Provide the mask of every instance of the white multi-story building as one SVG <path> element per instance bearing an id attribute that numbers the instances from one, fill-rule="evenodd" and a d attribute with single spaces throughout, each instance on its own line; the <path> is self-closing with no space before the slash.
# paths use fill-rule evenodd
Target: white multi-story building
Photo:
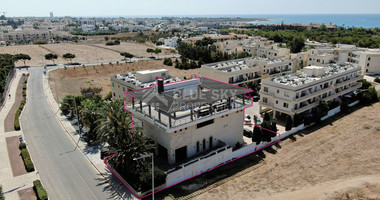
<path id="1" fill-rule="evenodd" d="M 139 121 L 143 133 L 152 138 L 157 146 L 156 153 L 161 160 L 165 160 L 169 165 L 176 166 L 188 160 L 220 148 L 228 149 L 243 141 L 243 109 L 251 105 L 250 98 L 243 97 L 245 93 L 250 91 L 206 78 L 194 78 L 187 80 L 168 84 L 164 84 L 163 80 L 158 80 L 156 86 L 127 93 L 128 96 L 132 97 L 130 104 L 126 104 L 126 109 L 132 112 L 134 120 Z M 216 166 L 221 163 L 215 163 Z"/>
<path id="2" fill-rule="evenodd" d="M 354 54 L 354 58 L 358 60 L 358 63 L 359 65 L 362 69 L 363 73 L 370 75 L 376 75 L 380 74 L 380 49 L 370 49 L 372 50 L 367 50 L 367 51 Z"/>
<path id="3" fill-rule="evenodd" d="M 276 74 L 287 74 L 292 72 L 293 65 L 294 61 L 286 59 L 272 59 L 256 57 L 251 58 L 247 58 L 220 62 L 202 65 L 201 68 L 201 76 L 208 77 L 220 81 L 236 85 L 252 82 L 259 80 L 264 77 L 272 76 Z"/>
<path id="4" fill-rule="evenodd" d="M 124 94 L 125 92 L 143 88 L 150 87 L 155 83 L 157 78 L 165 79 L 165 83 L 169 83 L 172 82 L 181 80 L 175 77 L 170 77 L 168 69 L 159 69 L 157 70 L 148 70 L 138 71 L 134 73 L 130 72 L 125 74 L 120 74 L 112 75 L 111 77 L 112 91 L 112 95 L 113 99 L 121 99 L 126 97 Z"/>
<path id="5" fill-rule="evenodd" d="M 361 79 L 362 79 L 361 70 L 356 64 L 347 64 L 341 65 L 333 64 L 325 67 L 317 66 L 310 66 L 303 68 L 303 72 L 283 76 L 279 76 L 263 79 L 261 83 L 260 98 L 260 112 L 263 108 L 272 110 L 274 119 L 277 115 L 286 114 L 292 116 L 297 113 L 298 114 L 306 112 L 310 112 L 318 105 L 321 100 L 332 101 L 340 101 L 342 96 L 348 94 L 361 87 L 361 83 L 356 82 Z"/>
<path id="6" fill-rule="evenodd" d="M 164 39 L 164 45 L 168 47 L 177 47 L 178 45 L 178 40 L 179 38 L 175 36 L 171 38 Z"/>
<path id="7" fill-rule="evenodd" d="M 9 32 L 4 34 L 4 41 L 8 43 L 14 44 L 25 43 L 30 43 L 35 41 L 36 40 L 43 40 L 47 42 L 51 41 L 50 40 L 51 32 L 46 30 L 21 30 L 19 31 L 15 31 Z"/>

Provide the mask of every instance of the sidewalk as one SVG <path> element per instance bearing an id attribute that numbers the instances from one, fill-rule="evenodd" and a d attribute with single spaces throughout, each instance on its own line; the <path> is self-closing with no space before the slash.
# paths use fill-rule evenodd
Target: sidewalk
<path id="1" fill-rule="evenodd" d="M 80 138 L 79 134 L 77 134 L 77 131 L 71 123 L 66 117 L 67 116 L 63 115 L 59 108 L 59 106 L 54 97 L 49 85 L 48 80 L 49 73 L 47 73 L 43 80 L 43 86 L 47 102 L 48 102 L 56 116 L 62 127 L 70 137 L 71 138 L 73 143 L 76 144 L 78 143 L 78 147 L 81 151 L 95 168 L 102 174 L 107 174 L 108 172 L 107 168 L 103 162 L 104 161 L 100 159 L 100 149 L 99 149 L 95 147 L 88 147 L 86 143 L 86 142 L 81 141 Z"/>
<path id="2" fill-rule="evenodd" d="M 22 76 L 23 71 L 17 71 L 14 78 L 11 83 L 9 90 L 10 95 L 11 93 L 11 98 L 6 100 L 3 107 L 0 112 L 0 124 L 1 122 L 0 131 L 0 183 L 2 186 L 3 192 L 6 200 L 19 200 L 18 191 L 26 188 L 33 187 L 33 181 L 39 179 L 40 179 L 37 170 L 33 172 L 22 175 L 21 176 L 13 177 L 13 175 L 7 148 L 6 140 L 5 138 L 13 136 L 18 136 L 20 135 L 24 137 L 23 131 L 14 131 L 5 133 L 4 124 L 5 119 L 12 107 L 15 102 L 16 92 L 18 83 Z"/>

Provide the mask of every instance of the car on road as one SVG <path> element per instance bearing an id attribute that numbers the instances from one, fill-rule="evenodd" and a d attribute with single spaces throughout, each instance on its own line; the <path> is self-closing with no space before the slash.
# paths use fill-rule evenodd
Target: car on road
<path id="1" fill-rule="evenodd" d="M 253 133 L 252 130 L 251 130 L 248 128 L 244 128 L 243 131 L 243 135 L 249 138 L 252 138 Z"/>

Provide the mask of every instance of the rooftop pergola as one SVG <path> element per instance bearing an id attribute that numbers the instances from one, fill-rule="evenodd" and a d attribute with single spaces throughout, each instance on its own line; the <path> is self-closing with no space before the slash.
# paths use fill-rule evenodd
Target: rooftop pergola
<path id="1" fill-rule="evenodd" d="M 127 93 L 128 96 L 132 97 L 131 104 L 131 108 L 142 113 L 148 117 L 153 118 L 162 124 L 169 127 L 176 126 L 176 123 L 172 124 L 172 120 L 183 120 L 185 123 L 193 121 L 203 117 L 207 116 L 245 105 L 252 102 L 247 100 L 244 94 L 251 91 L 251 90 L 231 85 L 206 78 L 200 78 L 200 83 L 195 93 L 189 96 L 185 96 L 183 97 L 176 95 L 176 89 L 165 91 L 160 93 L 153 87 L 148 88 Z"/>

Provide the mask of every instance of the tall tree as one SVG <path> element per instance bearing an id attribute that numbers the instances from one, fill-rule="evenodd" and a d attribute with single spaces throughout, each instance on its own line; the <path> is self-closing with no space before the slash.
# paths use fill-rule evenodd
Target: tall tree
<path id="1" fill-rule="evenodd" d="M 158 55 L 159 58 L 159 54 L 163 51 L 159 48 L 155 48 L 157 49 L 154 49 L 154 53 Z"/>
<path id="2" fill-rule="evenodd" d="M 21 54 L 16 54 L 14 57 L 14 58 L 16 61 L 21 60 L 24 62 L 24 66 L 26 66 L 26 60 L 31 60 L 31 58 L 28 54 L 24 54 L 20 53 Z"/>
<path id="3" fill-rule="evenodd" d="M 152 54 L 155 53 L 155 50 L 150 48 L 147 48 L 146 52 L 151 54 L 151 57 L 153 57 L 153 55 Z"/>
<path id="4" fill-rule="evenodd" d="M 252 140 L 252 142 L 255 142 L 258 146 L 262 140 L 262 129 L 260 127 L 256 126 L 254 126 Z"/>
<path id="5" fill-rule="evenodd" d="M 285 130 L 288 131 L 292 129 L 293 125 L 293 121 L 291 116 L 289 114 L 286 119 L 286 121 Z"/>
<path id="6" fill-rule="evenodd" d="M 292 53 L 299 53 L 303 48 L 304 46 L 305 48 L 305 42 L 303 38 L 301 37 L 295 37 L 290 43 L 290 48 Z"/>
<path id="7" fill-rule="evenodd" d="M 75 54 L 67 53 L 65 54 L 63 54 L 63 58 L 71 60 L 70 61 L 72 65 L 72 59 L 74 59 L 76 57 Z"/>
<path id="8" fill-rule="evenodd" d="M 48 60 L 52 60 L 54 65 L 55 65 L 55 64 L 54 60 L 58 58 L 59 57 L 55 54 L 51 53 L 47 54 L 45 54 L 45 59 Z"/>
<path id="9" fill-rule="evenodd" d="M 92 99 L 87 99 L 81 102 L 81 111 L 80 113 L 83 125 L 87 127 L 89 129 L 87 133 L 86 133 L 88 141 L 86 141 L 90 144 L 96 141 L 97 141 L 97 135 L 95 131 L 95 127 L 96 128 L 98 124 L 98 120 L 101 116 L 99 110 L 103 105 L 103 102 L 101 98 L 90 98 Z"/>
<path id="10" fill-rule="evenodd" d="M 125 57 L 126 60 L 128 58 L 130 62 L 131 58 L 132 58 L 135 56 L 127 52 L 121 52 L 120 55 Z"/>

